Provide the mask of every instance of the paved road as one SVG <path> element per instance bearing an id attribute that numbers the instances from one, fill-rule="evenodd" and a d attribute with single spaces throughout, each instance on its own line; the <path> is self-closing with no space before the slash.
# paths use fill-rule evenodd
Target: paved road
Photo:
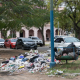
<path id="1" fill-rule="evenodd" d="M 38 51 L 41 52 L 42 52 L 46 51 L 50 49 L 48 46 L 44 46 L 46 47 L 38 47 Z"/>
<path id="2" fill-rule="evenodd" d="M 51 49 L 47 46 L 42 46 L 44 47 L 39 47 L 37 48 L 39 52 L 43 52 L 48 50 Z M 0 48 L 0 50 L 13 50 L 15 49 L 5 48 Z"/>

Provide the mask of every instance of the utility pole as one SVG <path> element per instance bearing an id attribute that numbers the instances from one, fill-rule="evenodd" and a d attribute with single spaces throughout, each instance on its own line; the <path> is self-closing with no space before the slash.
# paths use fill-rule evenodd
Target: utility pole
<path id="1" fill-rule="evenodd" d="M 54 27 L 53 22 L 54 24 L 53 18 L 54 20 L 53 13 L 53 0 L 50 0 L 50 30 L 51 42 L 51 57 L 50 68 L 54 67 L 55 64 L 54 59 L 55 55 L 54 48 L 54 33 L 53 30 L 54 32 Z"/>
<path id="2" fill-rule="evenodd" d="M 59 34 L 59 20 L 58 22 L 58 36 Z"/>

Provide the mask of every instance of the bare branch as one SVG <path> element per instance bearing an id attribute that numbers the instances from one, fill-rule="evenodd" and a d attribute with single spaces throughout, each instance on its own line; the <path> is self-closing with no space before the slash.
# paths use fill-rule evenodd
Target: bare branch
<path id="1" fill-rule="evenodd" d="M 71 15 L 69 13 L 68 15 L 72 20 L 73 22 L 73 19 Z"/>
<path id="2" fill-rule="evenodd" d="M 76 23 L 77 25 L 80 21 L 80 18 L 77 23 Z"/>

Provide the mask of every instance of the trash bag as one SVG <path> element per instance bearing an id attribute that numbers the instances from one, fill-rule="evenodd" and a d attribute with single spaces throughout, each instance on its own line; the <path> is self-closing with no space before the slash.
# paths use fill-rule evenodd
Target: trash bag
<path id="1" fill-rule="evenodd" d="M 27 58 L 23 58 L 22 61 L 24 62 L 30 60 Z"/>
<path id="2" fill-rule="evenodd" d="M 8 61 L 4 61 L 1 63 L 5 63 L 6 64 L 10 62 Z"/>
<path id="3" fill-rule="evenodd" d="M 67 50 L 63 50 L 62 55 L 66 54 L 67 55 L 68 55 L 68 51 Z"/>
<path id="4" fill-rule="evenodd" d="M 55 46 L 54 51 L 57 52 L 57 48 Z"/>
<path id="5" fill-rule="evenodd" d="M 31 59 L 28 61 L 33 63 L 35 59 L 39 57 L 40 56 L 34 56 L 33 58 L 29 58 Z"/>
<path id="6" fill-rule="evenodd" d="M 58 48 L 57 46 L 57 53 L 58 57 L 60 55 L 62 55 L 63 50 L 63 46 L 59 46 Z"/>
<path id="7" fill-rule="evenodd" d="M 77 49 L 73 42 L 70 44 L 65 48 L 64 49 L 67 53 L 70 52 L 76 52 Z"/>

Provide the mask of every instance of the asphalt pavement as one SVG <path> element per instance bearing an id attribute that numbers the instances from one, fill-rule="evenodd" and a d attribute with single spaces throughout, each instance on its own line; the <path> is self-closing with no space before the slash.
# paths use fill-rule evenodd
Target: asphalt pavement
<path id="1" fill-rule="evenodd" d="M 39 47 L 36 49 L 40 52 L 43 52 L 49 50 L 50 49 L 49 46 L 45 46 L 41 47 Z M 13 50 L 15 49 L 5 48 L 0 48 L 0 52 L 2 50 Z M 18 50 L 20 50 L 19 48 Z"/>
<path id="2" fill-rule="evenodd" d="M 43 47 L 38 46 L 37 50 L 40 52 L 42 52 L 46 51 L 50 49 L 49 46 L 41 46 Z M 13 50 L 15 49 L 5 48 L 0 48 L 0 50 Z M 47 44 L 47 45 L 51 43 L 48 41 L 44 43 Z"/>

